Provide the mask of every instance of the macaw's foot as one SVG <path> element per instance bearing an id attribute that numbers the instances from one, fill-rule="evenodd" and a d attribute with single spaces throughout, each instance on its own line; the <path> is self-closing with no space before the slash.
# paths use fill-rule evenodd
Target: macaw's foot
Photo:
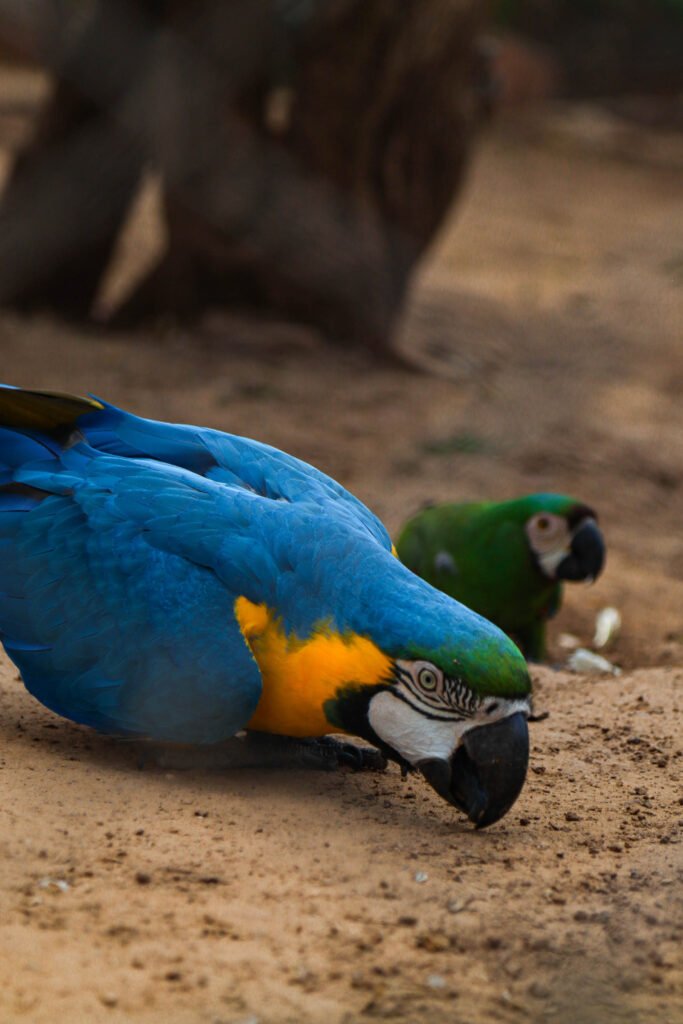
<path id="1" fill-rule="evenodd" d="M 277 764 L 281 766 L 304 767 L 329 771 L 345 766 L 357 770 L 383 771 L 387 766 L 387 760 L 381 752 L 371 746 L 362 746 L 343 740 L 338 740 L 328 736 L 314 739 L 302 739 L 255 732 L 248 732 L 246 743 L 256 757 L 260 751 L 263 755 L 262 764 Z"/>
<path id="2" fill-rule="evenodd" d="M 356 770 L 380 771 L 386 769 L 387 761 L 383 754 L 374 748 L 328 737 L 316 739 L 303 739 L 251 731 L 212 746 L 191 746 L 151 743 L 142 744 L 138 751 L 138 769 L 159 768 L 173 771 L 192 770 L 209 770 L 218 771 L 242 768 L 311 768 L 319 770 L 335 770 L 341 767 L 350 767 Z"/>

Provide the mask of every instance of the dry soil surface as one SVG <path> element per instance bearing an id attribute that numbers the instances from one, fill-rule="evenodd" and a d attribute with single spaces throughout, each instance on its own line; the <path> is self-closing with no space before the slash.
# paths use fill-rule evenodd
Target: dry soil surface
<path id="1" fill-rule="evenodd" d="M 623 612 L 623 632 L 609 654 L 624 670 L 620 677 L 581 677 L 548 667 L 534 669 L 537 708 L 550 716 L 532 725 L 532 765 L 526 789 L 505 821 L 477 834 L 419 780 L 402 781 L 394 768 L 383 774 L 140 769 L 137 749 L 61 721 L 31 700 L 5 658 L 0 663 L 0 1015 L 1 1021 L 169 1024 L 352 1024 L 386 1019 L 408 1024 L 547 1021 L 568 1024 L 683 1022 L 683 800 L 681 738 L 683 679 L 683 235 L 683 177 L 680 144 L 572 111 L 496 132 L 482 147 L 455 224 L 448 224 L 408 304 L 400 344 L 407 357 L 433 369 L 431 376 L 373 364 L 365 356 L 334 350 L 304 331 L 217 315 L 200 329 L 115 338 L 41 318 L 0 317 L 0 380 L 98 394 L 150 416 L 209 424 L 264 439 L 318 464 L 367 501 L 393 530 L 424 501 L 560 490 L 597 506 L 610 548 L 607 570 L 594 588 L 572 587 L 552 633 L 552 659 L 564 659 L 558 632 L 569 631 L 590 644 L 596 610 L 611 603 Z M 156 243 L 151 197 L 127 237 L 110 287 L 115 292 Z"/>

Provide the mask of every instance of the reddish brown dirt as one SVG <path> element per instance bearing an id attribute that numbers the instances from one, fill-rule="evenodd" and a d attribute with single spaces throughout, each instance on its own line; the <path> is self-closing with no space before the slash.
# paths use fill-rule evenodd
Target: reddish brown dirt
<path id="1" fill-rule="evenodd" d="M 175 1024 L 353 1024 L 380 1019 L 417 1024 L 538 1021 L 578 1024 L 683 1022 L 683 798 L 681 744 L 683 677 L 683 240 L 683 166 L 676 140 L 607 128 L 588 112 L 571 112 L 499 132 L 484 145 L 455 225 L 448 226 L 408 306 L 400 345 L 408 357 L 434 370 L 431 376 L 373 365 L 363 356 L 331 350 L 303 331 L 216 317 L 202 329 L 119 339 L 63 327 L 47 318 L 0 317 L 0 380 L 98 394 L 150 416 L 208 424 L 268 440 L 328 470 L 378 511 L 393 531 L 425 500 L 512 495 L 545 488 L 570 493 L 598 508 L 611 550 L 606 572 L 594 588 L 572 587 L 552 633 L 552 655 L 559 660 L 558 631 L 570 630 L 589 643 L 596 610 L 611 603 L 623 612 L 624 629 L 610 656 L 625 669 L 621 678 L 580 676 L 536 668 L 537 707 L 551 715 L 532 726 L 532 771 L 519 803 L 502 823 L 477 834 L 418 780 L 402 782 L 394 769 L 383 775 L 138 770 L 135 749 L 62 722 L 29 698 L 6 659 L 0 663 L 0 1020 Z M 153 243 L 149 217 L 132 229 L 111 286 L 115 291 Z"/>

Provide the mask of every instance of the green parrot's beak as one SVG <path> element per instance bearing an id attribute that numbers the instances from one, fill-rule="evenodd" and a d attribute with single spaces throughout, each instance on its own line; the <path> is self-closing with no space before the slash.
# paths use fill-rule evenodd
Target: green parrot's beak
<path id="1" fill-rule="evenodd" d="M 578 581 L 583 580 L 594 581 L 601 573 L 605 559 L 605 543 L 601 532 L 593 517 L 588 517 L 582 520 L 572 535 L 569 553 L 559 564 L 555 571 L 555 575 L 558 580 Z"/>
<path id="2" fill-rule="evenodd" d="M 440 795 L 464 811 L 477 828 L 483 828 L 497 821 L 505 815 L 519 795 L 526 777 L 529 753 L 529 740 L 526 714 L 520 711 L 491 724 L 482 725 L 468 731 L 450 760 L 438 759 L 426 759 L 417 765 L 427 780 Z"/>

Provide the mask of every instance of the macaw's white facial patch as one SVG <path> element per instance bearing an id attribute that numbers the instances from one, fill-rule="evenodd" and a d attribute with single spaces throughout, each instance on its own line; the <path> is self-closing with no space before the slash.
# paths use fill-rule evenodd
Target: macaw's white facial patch
<path id="1" fill-rule="evenodd" d="M 414 764 L 426 758 L 439 758 L 448 760 L 455 750 L 463 733 L 472 725 L 469 721 L 441 721 L 429 717 L 387 690 L 378 693 L 371 699 L 368 710 L 368 721 L 377 736 L 395 750 L 410 763 Z"/>
<path id="2" fill-rule="evenodd" d="M 527 522 L 525 527 L 531 549 L 536 556 L 538 564 L 542 572 L 550 579 L 555 579 L 557 568 L 564 558 L 570 554 L 571 534 L 567 521 L 564 517 L 548 513 L 540 513 L 531 517 Z"/>
<path id="3" fill-rule="evenodd" d="M 569 546 L 537 555 L 537 560 L 543 574 L 553 581 L 556 577 L 556 571 L 561 562 L 571 553 Z"/>
<path id="4" fill-rule="evenodd" d="M 529 714 L 529 700 L 488 697 L 483 700 L 476 714 L 461 721 L 441 720 L 422 712 L 389 690 L 383 690 L 371 698 L 368 709 L 368 720 L 376 735 L 412 765 L 424 759 L 435 758 L 449 760 L 459 745 L 465 733 L 474 728 L 486 726 L 519 712 Z"/>

